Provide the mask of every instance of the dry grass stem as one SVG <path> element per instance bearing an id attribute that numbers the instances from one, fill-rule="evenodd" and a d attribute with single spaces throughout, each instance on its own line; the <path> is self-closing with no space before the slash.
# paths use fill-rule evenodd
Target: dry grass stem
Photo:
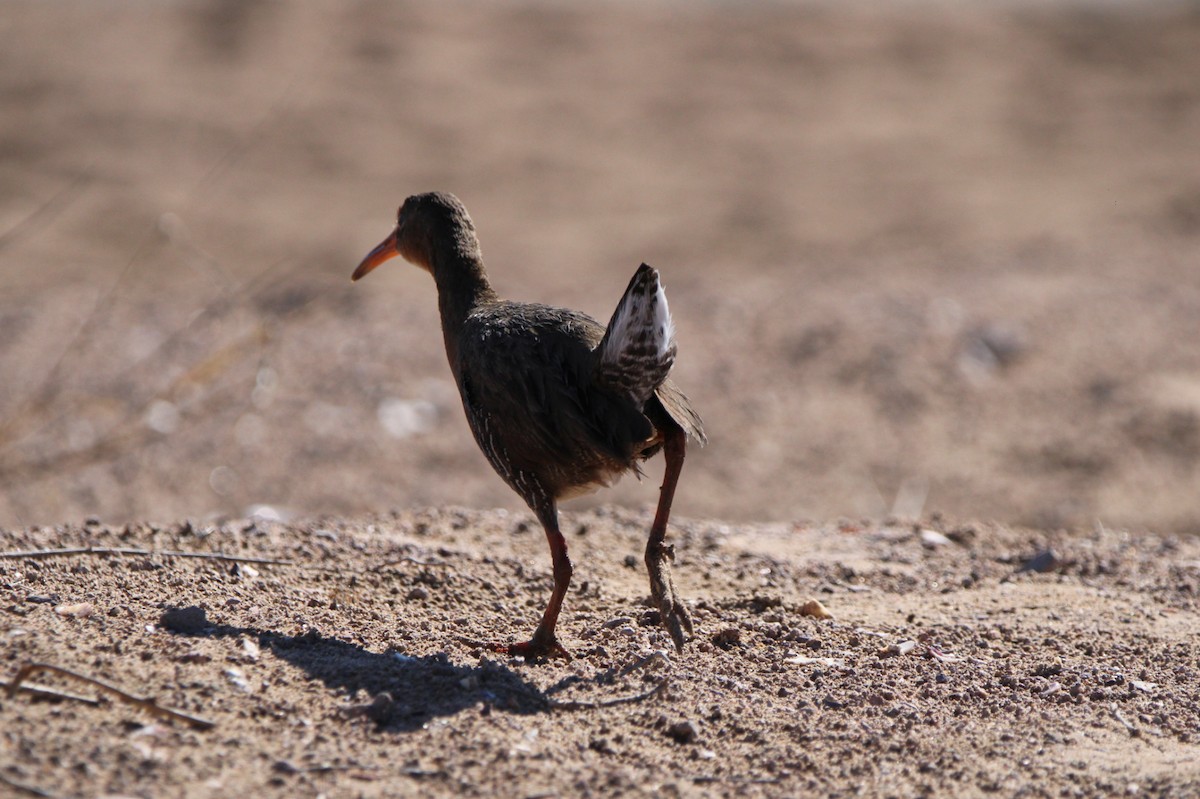
<path id="1" fill-rule="evenodd" d="M 76 679 L 96 687 L 124 702 L 138 707 L 159 718 L 184 722 L 197 729 L 206 730 L 215 726 L 214 722 L 203 719 L 175 710 L 158 705 L 153 698 L 139 697 L 131 694 L 107 682 L 61 667 L 44 663 L 29 663 L 22 667 L 8 684 L 7 695 L 11 698 L 20 687 L 24 680 L 33 674 L 45 671 Z"/>
<path id="2" fill-rule="evenodd" d="M 61 556 L 90 555 L 143 556 L 154 556 L 216 560 L 227 562 L 268 565 L 294 565 L 293 561 L 280 559 L 240 556 L 223 553 L 212 553 L 166 550 L 155 550 L 135 548 L 91 547 L 78 547 L 76 548 L 59 548 L 6 552 L 0 553 L 0 559 L 37 559 Z"/>
<path id="3" fill-rule="evenodd" d="M 655 697 L 664 692 L 668 684 L 668 678 L 664 677 L 652 688 L 642 693 L 599 701 L 584 701 L 580 700 L 564 701 L 546 699 L 548 707 L 552 710 L 571 711 L 599 709 L 641 702 Z"/>

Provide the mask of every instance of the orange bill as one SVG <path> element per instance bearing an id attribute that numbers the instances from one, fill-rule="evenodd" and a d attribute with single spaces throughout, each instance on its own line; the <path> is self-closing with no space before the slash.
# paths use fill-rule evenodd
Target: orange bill
<path id="1" fill-rule="evenodd" d="M 365 257 L 352 274 L 352 281 L 357 281 L 378 266 L 388 260 L 399 255 L 397 247 L 396 231 L 394 231 L 378 245 Z"/>

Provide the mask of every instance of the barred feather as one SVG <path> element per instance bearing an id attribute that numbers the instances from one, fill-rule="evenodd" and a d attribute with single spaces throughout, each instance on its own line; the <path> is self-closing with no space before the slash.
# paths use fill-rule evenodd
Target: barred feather
<path id="1" fill-rule="evenodd" d="M 676 356 L 674 328 L 665 294 L 661 286 L 657 271 L 643 263 L 633 277 L 616 309 L 598 348 L 597 380 L 630 399 L 641 408 L 666 379 Z"/>

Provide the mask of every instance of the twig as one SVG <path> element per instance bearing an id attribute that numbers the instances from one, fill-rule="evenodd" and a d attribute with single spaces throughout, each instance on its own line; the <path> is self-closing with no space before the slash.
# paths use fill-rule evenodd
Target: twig
<path id="1" fill-rule="evenodd" d="M 32 786 L 16 782 L 0 773 L 0 783 L 22 793 L 45 799 L 56 799 L 56 795 L 42 789 Z"/>
<path id="2" fill-rule="evenodd" d="M 656 650 L 622 669 L 620 673 L 621 678 L 627 676 L 634 671 L 648 666 L 657 662 L 670 666 L 670 659 L 666 652 L 662 650 Z"/>
<path id="3" fill-rule="evenodd" d="M 209 553 L 165 550 L 163 551 L 148 551 L 148 554 L 154 554 L 166 557 L 171 557 L 205 559 L 228 562 L 267 565 L 296 565 L 293 560 L 244 556 L 240 556 L 223 553 Z"/>
<path id="4" fill-rule="evenodd" d="M 410 556 L 405 556 L 398 559 L 385 562 L 372 568 L 371 571 L 376 571 L 403 563 L 410 563 L 424 567 L 447 567 L 452 565 L 444 561 L 430 560 L 422 560 L 418 558 Z"/>
<path id="5" fill-rule="evenodd" d="M 48 686 L 25 683 L 11 686 L 13 691 L 19 690 L 37 698 L 55 700 L 62 700 L 66 699 L 81 702 L 95 706 L 100 704 L 99 699 L 60 691 Z M 8 689 L 10 684 L 0 680 L 0 688 Z"/>
<path id="6" fill-rule="evenodd" d="M 166 550 L 152 550 L 136 548 L 106 547 L 86 547 L 14 551 L 0 553 L 0 559 L 36 559 L 59 556 L 88 555 L 153 556 L 206 559 L 230 562 L 269 565 L 294 565 L 294 561 L 277 559 L 241 556 L 219 553 L 212 553 Z"/>
<path id="7" fill-rule="evenodd" d="M 198 729 L 205 730 L 215 726 L 214 722 L 203 719 L 175 710 L 159 706 L 155 699 L 135 696 L 109 683 L 62 667 L 44 663 L 28 663 L 20 669 L 7 686 L 7 695 L 11 698 L 24 680 L 32 674 L 42 671 L 47 671 L 76 679 L 95 686 L 125 702 L 134 705 L 159 718 L 182 721 Z"/>
<path id="8" fill-rule="evenodd" d="M 1110 710 L 1112 715 L 1127 731 L 1131 737 L 1138 737 L 1140 734 L 1140 729 L 1126 719 L 1118 707 L 1116 703 L 1111 703 Z"/>
<path id="9" fill-rule="evenodd" d="M 551 710 L 557 710 L 570 711 L 599 709 L 640 702 L 657 696 L 665 690 L 668 684 L 668 678 L 664 677 L 651 689 L 643 693 L 594 702 L 577 700 L 573 701 L 562 701 L 546 698 L 546 703 Z"/>

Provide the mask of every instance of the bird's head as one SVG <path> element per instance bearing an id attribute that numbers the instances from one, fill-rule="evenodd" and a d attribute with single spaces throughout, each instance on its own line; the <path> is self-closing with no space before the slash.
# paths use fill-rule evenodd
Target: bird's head
<path id="1" fill-rule="evenodd" d="M 351 277 L 356 281 L 384 262 L 398 255 L 433 274 L 440 250 L 448 250 L 450 255 L 478 257 L 479 247 L 474 224 L 462 202 L 452 194 L 445 192 L 432 192 L 409 196 L 398 210 L 396 228 L 363 259 Z"/>

